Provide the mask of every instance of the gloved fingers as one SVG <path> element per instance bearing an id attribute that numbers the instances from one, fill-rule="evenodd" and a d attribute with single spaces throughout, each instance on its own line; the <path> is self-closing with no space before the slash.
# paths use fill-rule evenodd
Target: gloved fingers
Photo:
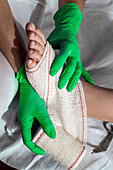
<path id="1" fill-rule="evenodd" d="M 65 48 L 61 48 L 63 49 L 60 49 L 60 51 L 58 55 L 52 65 L 50 71 L 50 75 L 53 76 L 57 74 L 57 73 L 62 67 L 65 63 L 69 55 L 67 54 L 69 54 Z"/>
<path id="2" fill-rule="evenodd" d="M 39 114 L 35 114 L 35 118 L 38 120 L 44 131 L 50 138 L 55 139 L 56 137 L 56 131 L 52 122 L 48 114 L 49 113 L 37 113 Z"/>
<path id="3" fill-rule="evenodd" d="M 92 84 L 94 84 L 94 82 L 87 71 L 82 64 L 82 75 L 84 79 Z"/>
<path id="4" fill-rule="evenodd" d="M 70 92 L 74 89 L 78 82 L 78 81 L 80 78 L 82 72 L 81 63 L 79 60 L 77 63 L 76 69 L 68 84 L 67 89 L 68 92 Z"/>
<path id="5" fill-rule="evenodd" d="M 65 63 L 68 57 L 71 53 L 71 48 L 72 50 L 73 43 L 70 42 L 70 43 L 66 41 L 62 41 L 64 42 L 61 42 L 60 50 L 58 55 L 52 65 L 50 71 L 50 75 L 53 76 L 60 70 Z"/>
<path id="6" fill-rule="evenodd" d="M 36 144 L 31 141 L 26 141 L 25 145 L 33 152 L 39 155 L 45 155 L 45 151 L 41 148 L 36 145 Z"/>
<path id="7" fill-rule="evenodd" d="M 32 138 L 31 127 L 33 126 L 31 126 L 33 122 L 34 121 L 29 120 L 29 122 L 23 123 L 25 124 L 21 126 L 22 130 L 22 135 L 24 144 L 33 152 L 40 155 L 45 155 L 45 151 L 41 148 L 36 145 L 36 144 L 32 142 Z"/>
<path id="8" fill-rule="evenodd" d="M 67 61 L 66 67 L 65 68 L 59 79 L 58 85 L 59 89 L 65 88 L 64 87 L 69 80 L 72 76 L 76 68 L 77 58 L 73 57 L 69 57 Z"/>

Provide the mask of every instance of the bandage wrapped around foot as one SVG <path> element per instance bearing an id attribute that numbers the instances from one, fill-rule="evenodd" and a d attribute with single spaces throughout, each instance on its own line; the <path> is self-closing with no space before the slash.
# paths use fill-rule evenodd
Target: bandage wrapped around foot
<path id="1" fill-rule="evenodd" d="M 57 136 L 55 140 L 50 138 L 44 133 L 43 129 L 40 130 L 33 140 L 34 144 L 35 143 L 43 149 L 49 154 L 58 162 L 65 167 L 69 169 L 75 169 L 86 154 L 87 131 L 87 115 L 85 99 L 84 92 L 80 79 L 76 86 L 72 92 L 68 92 L 65 87 L 61 90 L 58 89 L 58 80 L 63 68 L 53 77 L 50 76 L 49 71 L 50 73 L 50 68 L 56 56 L 56 54 L 49 43 L 47 41 L 47 44 L 43 55 L 40 61 L 35 68 L 31 69 L 29 69 L 25 66 L 27 77 L 29 81 L 32 86 L 36 91 L 41 98 L 43 98 L 46 104 L 47 109 L 51 119 L 56 129 Z"/>

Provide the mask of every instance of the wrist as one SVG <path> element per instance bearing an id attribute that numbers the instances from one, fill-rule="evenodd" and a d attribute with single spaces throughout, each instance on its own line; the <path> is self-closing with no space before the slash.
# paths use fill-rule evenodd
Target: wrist
<path id="1" fill-rule="evenodd" d="M 76 4 L 79 8 L 81 12 L 82 13 L 84 5 L 86 0 L 62 0 L 64 1 L 60 0 L 59 1 L 59 9 L 66 4 L 71 3 L 72 3 Z"/>

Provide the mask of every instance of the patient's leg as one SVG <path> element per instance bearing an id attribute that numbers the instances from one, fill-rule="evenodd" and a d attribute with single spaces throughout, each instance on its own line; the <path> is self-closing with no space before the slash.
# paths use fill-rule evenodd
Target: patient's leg
<path id="1" fill-rule="evenodd" d="M 81 80 L 84 90 L 85 94 L 87 109 L 87 116 L 93 118 L 99 119 L 105 121 L 113 122 L 113 90 L 99 87 L 91 84 L 82 80 Z M 26 30 L 29 40 L 30 40 L 29 45 L 28 55 L 26 63 L 28 68 L 30 69 L 35 67 L 40 60 L 43 53 L 45 49 L 46 41 L 44 36 L 42 32 L 32 24 L 30 23 L 26 25 Z M 33 42 L 35 42 L 35 45 L 33 45 Z M 34 34 L 34 36 L 31 35 Z"/>
<path id="2" fill-rule="evenodd" d="M 102 88 L 84 81 L 82 81 L 82 83 L 84 90 L 86 101 L 87 109 L 87 113 L 88 117 L 89 117 L 102 120 L 104 121 L 113 122 L 113 91 L 112 89 Z"/>

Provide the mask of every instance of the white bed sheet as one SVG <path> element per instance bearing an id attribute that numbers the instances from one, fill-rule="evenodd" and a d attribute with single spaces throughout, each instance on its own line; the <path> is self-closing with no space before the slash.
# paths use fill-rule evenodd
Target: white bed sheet
<path id="1" fill-rule="evenodd" d="M 100 86 L 113 89 L 113 26 L 113 0 L 87 0 L 83 12 L 83 19 L 80 30 L 78 36 L 81 53 L 82 62 L 92 77 L 95 83 Z M 47 154 L 43 156 L 37 155 L 33 153 L 23 144 L 21 136 L 20 127 L 17 117 L 19 96 L 18 93 L 9 108 L 8 111 L 4 110 L 2 114 L 0 113 L 0 150 L 0 160 L 13 167 L 20 170 L 64 170 L 67 169 L 63 167 Z M 88 118 L 88 134 L 87 151 L 86 155 L 76 169 L 77 170 L 113 170 L 113 140 L 106 151 L 98 153 L 91 154 L 92 151 L 101 141 L 107 134 L 107 133 L 103 126 L 103 121 L 98 120 L 96 119 Z M 25 22 L 25 18 L 27 18 L 27 21 L 31 20 L 38 26 L 37 19 L 41 11 L 39 12 L 35 8 L 37 5 L 37 0 L 10 0 L 9 2 L 14 16 L 16 20 L 24 40 L 27 48 L 28 40 L 24 32 Z M 47 4 L 45 13 L 44 18 L 42 24 L 42 29 L 46 37 L 47 37 L 54 27 L 54 22 L 52 18 L 53 15 L 57 9 L 57 0 L 53 2 L 53 0 L 47 0 Z M 31 4 L 32 7 L 28 9 L 33 11 L 33 13 L 28 10 L 27 4 Z M 15 94 L 16 88 L 15 88 L 12 96 Z M 41 0 L 40 2 L 45 2 Z M 44 12 L 44 7 L 42 12 Z M 25 14 L 23 17 L 23 12 Z M 39 26 L 41 22 L 40 20 Z"/>

